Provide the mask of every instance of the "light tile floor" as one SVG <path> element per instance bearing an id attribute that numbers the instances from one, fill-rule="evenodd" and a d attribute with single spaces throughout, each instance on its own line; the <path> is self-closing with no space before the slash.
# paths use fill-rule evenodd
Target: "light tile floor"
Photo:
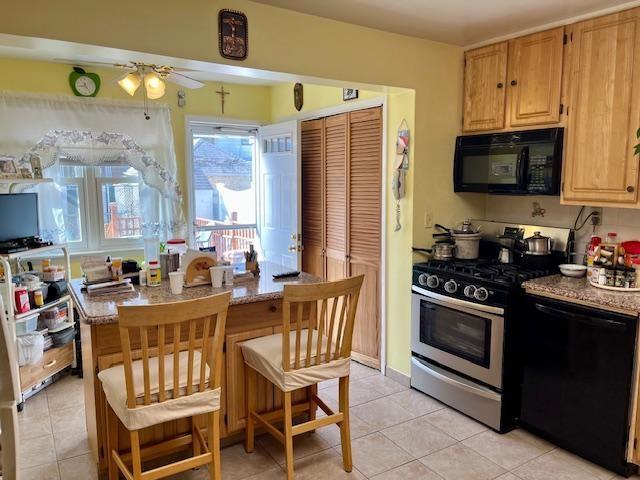
<path id="1" fill-rule="evenodd" d="M 294 447 L 296 479 L 305 480 L 373 479 L 379 480 L 613 480 L 621 477 L 558 448 L 522 430 L 516 430 L 504 435 L 499 435 L 471 419 L 414 390 L 409 389 L 367 367 L 353 363 L 350 392 L 354 469 L 349 475 L 342 470 L 339 430 L 335 425 L 296 438 Z M 68 376 L 27 401 L 19 417 L 22 451 L 21 466 L 22 480 L 97 480 L 96 468 L 91 459 L 84 420 L 84 407 L 82 383 L 78 378 Z M 283 449 L 276 441 L 266 435 L 258 438 L 255 453 L 248 455 L 240 444 L 224 448 L 222 452 L 222 475 L 224 480 L 280 480 L 285 478 Z M 337 403 L 337 382 L 329 381 L 320 385 L 320 396 L 333 408 Z M 208 480 L 208 471 L 204 468 L 171 477 L 175 480 Z"/>

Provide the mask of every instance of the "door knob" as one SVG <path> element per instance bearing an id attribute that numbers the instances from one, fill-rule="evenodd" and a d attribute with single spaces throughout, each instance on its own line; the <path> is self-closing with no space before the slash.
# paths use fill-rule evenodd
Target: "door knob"
<path id="1" fill-rule="evenodd" d="M 297 251 L 297 247 L 295 245 L 291 245 L 286 249 L 290 252 L 295 252 Z"/>
<path id="2" fill-rule="evenodd" d="M 629 186 L 626 188 L 627 192 L 631 193 L 634 192 L 635 188 L 633 186 Z"/>

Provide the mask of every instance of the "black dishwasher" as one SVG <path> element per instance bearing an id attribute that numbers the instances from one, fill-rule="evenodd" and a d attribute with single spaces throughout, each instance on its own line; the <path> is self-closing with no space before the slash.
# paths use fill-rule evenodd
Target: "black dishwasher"
<path id="1" fill-rule="evenodd" d="M 522 399 L 520 421 L 523 427 L 582 457 L 625 476 L 629 476 L 635 467 L 626 462 L 629 430 L 630 402 L 634 361 L 637 317 L 618 314 L 568 303 L 528 296 L 524 317 Z"/>

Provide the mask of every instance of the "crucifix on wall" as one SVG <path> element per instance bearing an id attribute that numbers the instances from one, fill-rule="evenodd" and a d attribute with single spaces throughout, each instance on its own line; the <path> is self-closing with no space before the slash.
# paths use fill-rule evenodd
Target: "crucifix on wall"
<path id="1" fill-rule="evenodd" d="M 229 92 L 224 90 L 224 86 L 221 86 L 220 90 L 216 91 L 216 93 L 220 95 L 221 107 L 222 114 L 226 113 L 225 112 L 225 96 L 230 94 L 232 92 Z"/>

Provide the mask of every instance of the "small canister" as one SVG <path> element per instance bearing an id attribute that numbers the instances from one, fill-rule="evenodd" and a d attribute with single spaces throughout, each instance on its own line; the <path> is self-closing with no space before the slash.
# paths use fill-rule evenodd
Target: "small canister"
<path id="1" fill-rule="evenodd" d="M 149 261 L 147 273 L 147 286 L 152 287 L 161 285 L 161 269 L 158 261 Z"/>
<path id="2" fill-rule="evenodd" d="M 30 311 L 31 307 L 30 306 L 28 291 L 26 287 L 20 285 L 15 287 L 14 293 L 15 303 L 15 309 L 17 313 L 24 313 Z"/>
<path id="3" fill-rule="evenodd" d="M 618 288 L 624 288 L 625 283 L 626 279 L 626 272 L 623 270 L 616 270 L 615 273 L 615 277 L 614 286 Z"/>

